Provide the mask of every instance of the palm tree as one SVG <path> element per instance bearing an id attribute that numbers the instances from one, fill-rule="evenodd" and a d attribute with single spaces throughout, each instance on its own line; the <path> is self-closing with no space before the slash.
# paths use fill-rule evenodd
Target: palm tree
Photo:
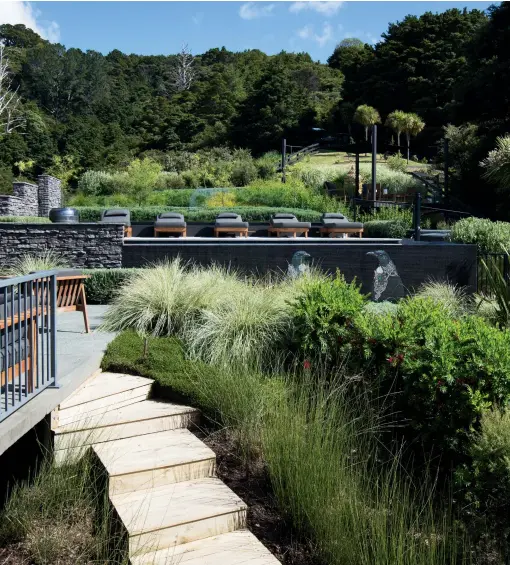
<path id="1" fill-rule="evenodd" d="M 376 124 L 381 123 L 381 119 L 379 114 L 377 110 L 371 106 L 365 105 L 359 105 L 354 114 L 354 121 L 361 124 L 365 127 L 365 131 L 366 141 L 368 141 L 368 128 Z"/>
<path id="2" fill-rule="evenodd" d="M 400 152 L 400 137 L 403 130 L 404 132 L 406 113 L 400 110 L 395 110 L 388 115 L 386 121 L 386 126 L 393 130 L 397 135 L 397 143 Z"/>
<path id="3" fill-rule="evenodd" d="M 407 141 L 407 161 L 409 164 L 410 146 L 410 140 L 411 136 L 416 136 L 424 129 L 425 123 L 417 114 L 413 113 L 405 114 L 404 126 L 402 130 L 406 135 Z"/>

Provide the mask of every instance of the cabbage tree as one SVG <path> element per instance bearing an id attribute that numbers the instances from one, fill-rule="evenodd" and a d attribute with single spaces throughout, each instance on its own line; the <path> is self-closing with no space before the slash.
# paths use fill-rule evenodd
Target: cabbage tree
<path id="1" fill-rule="evenodd" d="M 405 126 L 405 122 L 407 114 L 400 110 L 395 110 L 388 115 L 386 121 L 386 126 L 393 130 L 397 135 L 397 144 L 399 147 L 400 152 L 400 138 L 401 134 L 404 130 Z"/>
<path id="2" fill-rule="evenodd" d="M 410 148 L 410 142 L 411 136 L 416 136 L 422 131 L 425 126 L 425 122 L 418 115 L 414 113 L 406 113 L 405 118 L 403 122 L 403 127 L 402 131 L 406 134 L 407 142 L 407 161 L 409 164 Z"/>
<path id="3" fill-rule="evenodd" d="M 365 138 L 368 142 L 368 128 L 376 124 L 381 123 L 381 119 L 378 111 L 374 108 L 370 106 L 366 105 L 359 105 L 354 114 L 354 121 L 364 126 L 365 130 Z"/>
<path id="4" fill-rule="evenodd" d="M 510 135 L 506 135 L 496 139 L 496 147 L 494 150 L 490 151 L 488 155 L 479 165 L 485 169 L 484 176 L 485 178 L 494 183 L 500 184 L 502 188 L 510 188 Z"/>

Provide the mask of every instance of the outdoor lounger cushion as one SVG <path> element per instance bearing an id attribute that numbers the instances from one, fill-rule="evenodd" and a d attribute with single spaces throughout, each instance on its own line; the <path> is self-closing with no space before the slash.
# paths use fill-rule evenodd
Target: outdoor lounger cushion
<path id="1" fill-rule="evenodd" d="M 105 210 L 102 212 L 101 223 L 120 223 L 126 226 L 131 226 L 130 218 L 130 214 L 129 210 L 125 209 L 111 209 L 109 210 Z"/>
<path id="2" fill-rule="evenodd" d="M 323 213 L 322 218 L 323 220 L 328 219 L 346 219 L 344 215 L 340 213 Z"/>
<path id="3" fill-rule="evenodd" d="M 216 219 L 235 219 L 240 218 L 239 214 L 232 212 L 225 212 L 217 215 Z"/>
<path id="4" fill-rule="evenodd" d="M 326 228 L 335 228 L 358 229 L 363 229 L 363 223 L 355 222 L 350 222 L 346 219 L 342 220 L 341 218 L 336 220 L 332 219 L 330 220 L 324 220 L 322 225 Z"/>
<path id="5" fill-rule="evenodd" d="M 273 219 L 271 222 L 272 227 L 277 228 L 294 228 L 311 229 L 311 222 L 300 222 L 295 218 L 293 219 Z"/>
<path id="6" fill-rule="evenodd" d="M 229 216 L 225 218 L 223 214 L 219 214 L 216 219 L 215 224 L 216 227 L 227 228 L 231 227 L 232 228 L 249 228 L 249 223 L 242 220 L 242 218 L 239 214 L 234 217 Z"/>
<path id="7" fill-rule="evenodd" d="M 180 227 L 185 228 L 187 224 L 186 223 L 182 214 L 171 212 L 161 213 L 156 219 L 155 224 L 156 227 Z"/>
<path id="8" fill-rule="evenodd" d="M 297 222 L 297 219 L 295 215 L 288 213 L 277 213 L 273 215 L 273 219 L 285 219 L 296 220 Z"/>

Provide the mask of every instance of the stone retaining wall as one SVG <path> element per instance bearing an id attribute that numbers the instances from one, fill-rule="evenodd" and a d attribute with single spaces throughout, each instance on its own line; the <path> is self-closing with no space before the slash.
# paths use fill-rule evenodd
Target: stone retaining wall
<path id="1" fill-rule="evenodd" d="M 62 206 L 62 200 L 61 181 L 58 179 L 49 175 L 40 175 L 38 178 L 38 185 L 25 182 L 13 182 L 13 195 L 0 195 L 0 221 L 2 216 L 36 216 L 47 217 L 51 208 L 58 208 Z"/>
<path id="2" fill-rule="evenodd" d="M 20 224 L 0 223 L 0 266 L 8 266 L 16 258 L 24 254 L 36 255 L 50 248 L 63 257 L 69 267 L 88 268 L 117 268 L 122 266 L 122 249 L 124 226 L 115 224 Z"/>

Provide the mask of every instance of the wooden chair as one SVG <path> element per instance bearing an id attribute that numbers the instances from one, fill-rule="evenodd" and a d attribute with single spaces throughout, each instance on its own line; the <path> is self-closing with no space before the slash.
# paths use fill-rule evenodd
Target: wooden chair
<path id="1" fill-rule="evenodd" d="M 57 311 L 63 312 L 74 311 L 79 311 L 83 314 L 85 329 L 86 333 L 90 333 L 90 327 L 88 317 L 84 280 L 90 277 L 73 269 L 70 270 L 57 272 Z"/>
<path id="2" fill-rule="evenodd" d="M 303 233 L 304 237 L 308 239 L 308 233 L 311 227 L 311 223 L 307 222 L 300 222 L 293 214 L 277 213 L 272 217 L 270 227 L 269 225 L 268 232 L 269 236 L 274 234 L 279 238 L 283 234 L 291 234 L 295 239 L 298 233 Z"/>
<path id="3" fill-rule="evenodd" d="M 356 235 L 361 238 L 363 231 L 363 223 L 351 222 L 341 213 L 324 213 L 322 217 L 322 226 L 319 231 L 321 236 L 335 237 L 339 235 L 346 237 L 350 235 Z"/>
<path id="4" fill-rule="evenodd" d="M 183 237 L 187 237 L 187 223 L 186 223 L 183 215 L 175 212 L 164 212 L 157 216 L 154 226 L 154 236 L 159 237 L 163 234 L 174 234 Z"/>

